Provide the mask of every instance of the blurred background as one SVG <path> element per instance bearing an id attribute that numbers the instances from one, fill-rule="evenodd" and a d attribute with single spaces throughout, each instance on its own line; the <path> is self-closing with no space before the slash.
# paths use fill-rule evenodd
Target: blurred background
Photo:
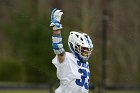
<path id="1" fill-rule="evenodd" d="M 68 37 L 70 31 L 79 31 L 87 33 L 92 39 L 94 45 L 94 49 L 91 57 L 89 61 L 91 73 L 90 93 L 130 93 L 140 93 L 140 42 L 140 0 L 0 0 L 0 93 L 53 93 L 59 84 L 59 81 L 56 76 L 56 69 L 51 62 L 55 55 L 52 50 L 51 42 L 52 30 L 49 26 L 50 22 L 50 15 L 52 10 L 56 7 L 63 10 L 64 14 L 61 22 L 62 22 L 64 28 L 62 30 L 63 41 L 65 50 L 69 51 L 67 43 Z"/>

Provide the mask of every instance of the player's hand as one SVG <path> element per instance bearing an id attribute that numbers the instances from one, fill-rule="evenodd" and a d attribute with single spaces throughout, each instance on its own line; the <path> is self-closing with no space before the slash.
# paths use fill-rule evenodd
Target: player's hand
<path id="1" fill-rule="evenodd" d="M 52 22 L 56 21 L 60 23 L 61 19 L 63 13 L 62 10 L 58 10 L 56 7 L 55 9 L 53 9 L 51 16 L 51 20 Z"/>
<path id="2" fill-rule="evenodd" d="M 62 25 L 60 24 L 62 15 L 63 14 L 62 10 L 59 10 L 55 8 L 55 10 L 54 8 L 51 14 L 51 22 L 50 26 L 52 27 L 55 27 L 55 29 L 53 28 L 54 30 L 57 29 L 55 30 L 61 29 L 62 29 Z"/>

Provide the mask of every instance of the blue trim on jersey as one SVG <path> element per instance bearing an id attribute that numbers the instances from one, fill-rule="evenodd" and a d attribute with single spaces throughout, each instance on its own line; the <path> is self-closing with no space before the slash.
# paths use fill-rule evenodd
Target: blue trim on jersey
<path id="1" fill-rule="evenodd" d="M 81 66 L 85 68 L 89 68 L 89 66 L 85 61 L 84 63 L 79 61 L 79 59 L 77 62 L 78 66 Z"/>

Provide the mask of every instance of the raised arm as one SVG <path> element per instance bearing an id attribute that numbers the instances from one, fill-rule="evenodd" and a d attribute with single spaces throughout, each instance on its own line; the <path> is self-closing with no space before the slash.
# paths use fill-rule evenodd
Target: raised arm
<path id="1" fill-rule="evenodd" d="M 65 58 L 65 51 L 63 47 L 62 40 L 61 31 L 59 30 L 63 28 L 61 24 L 60 23 L 62 14 L 63 14 L 62 10 L 57 10 L 56 8 L 52 11 L 51 18 L 51 24 L 50 25 L 53 29 L 52 44 L 54 53 L 57 55 L 58 55 L 58 59 L 61 64 L 64 60 Z"/>

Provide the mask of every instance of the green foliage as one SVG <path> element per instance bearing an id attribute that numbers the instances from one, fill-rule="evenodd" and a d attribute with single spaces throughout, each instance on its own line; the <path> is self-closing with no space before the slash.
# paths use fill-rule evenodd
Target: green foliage
<path id="1" fill-rule="evenodd" d="M 51 42 L 51 38 L 52 32 L 50 31 L 49 24 L 49 20 L 47 16 L 46 15 L 42 16 L 38 16 L 37 18 L 32 18 L 32 15 L 28 13 L 22 12 L 12 12 L 11 15 L 11 22 L 10 22 L 6 24 L 5 23 L 4 30 L 9 39 L 9 42 L 13 44 L 11 45 L 13 53 L 12 52 L 13 57 L 22 61 L 26 69 L 27 75 L 27 81 L 34 82 L 44 82 L 42 81 L 51 82 L 49 83 L 55 82 L 56 77 L 55 72 L 55 68 L 51 62 L 51 61 L 55 55 L 54 54 L 52 50 Z M 33 79 L 32 76 L 33 77 L 35 78 Z M 32 77 L 33 80 L 32 80 L 31 80 Z M 41 78 L 40 80 L 38 79 Z"/>
<path id="2" fill-rule="evenodd" d="M 23 66 L 22 62 L 14 60 L 1 59 L 0 62 L 0 80 L 3 81 L 12 81 L 13 82 L 14 81 L 19 82 L 20 81 L 21 82 L 26 81 L 26 75 L 25 70 Z"/>

